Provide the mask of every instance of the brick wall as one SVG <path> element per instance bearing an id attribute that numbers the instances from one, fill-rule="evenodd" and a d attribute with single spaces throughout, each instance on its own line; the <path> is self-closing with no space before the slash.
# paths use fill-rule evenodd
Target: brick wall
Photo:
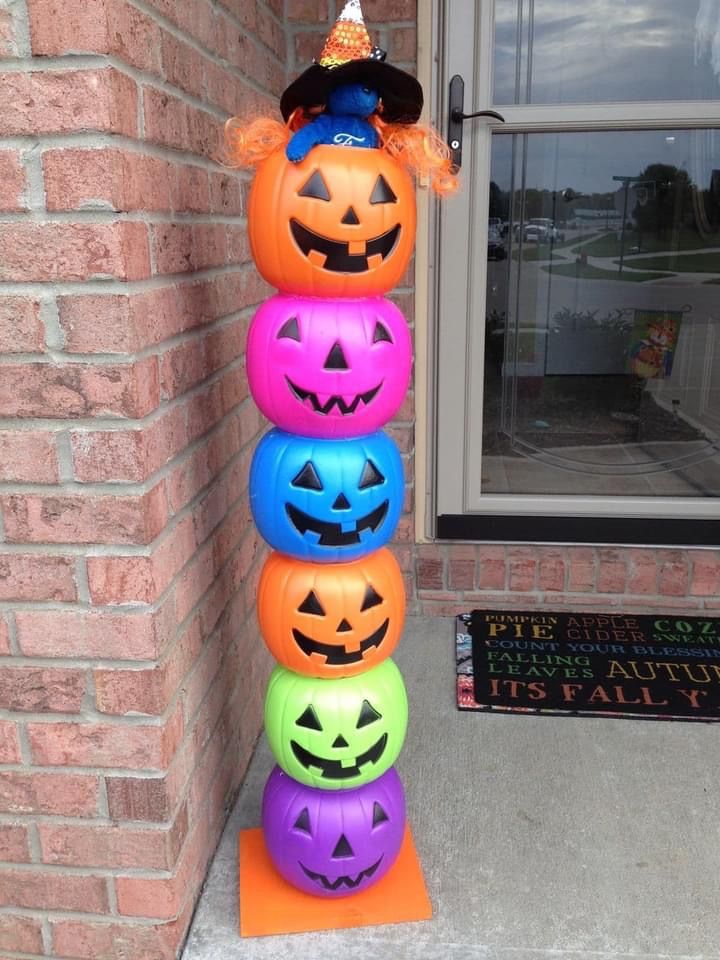
<path id="1" fill-rule="evenodd" d="M 263 424 L 247 392 L 243 358 L 246 329 L 254 306 L 270 294 L 250 263 L 244 216 L 248 179 L 217 165 L 223 120 L 231 113 L 274 107 L 286 81 L 282 0 L 0 0 L 0 583 L 0 956 L 159 960 L 176 956 L 207 865 L 258 733 L 268 660 L 256 632 L 253 605 L 262 552 L 249 517 L 246 488 L 250 456 Z"/>
<path id="2" fill-rule="evenodd" d="M 720 552 L 704 550 L 578 546 L 435 544 L 417 545 L 413 550 L 411 583 L 415 587 L 413 608 L 428 615 L 446 616 L 468 611 L 474 608 L 527 609 L 622 610 L 627 613 L 684 611 L 689 614 L 720 611 Z"/>

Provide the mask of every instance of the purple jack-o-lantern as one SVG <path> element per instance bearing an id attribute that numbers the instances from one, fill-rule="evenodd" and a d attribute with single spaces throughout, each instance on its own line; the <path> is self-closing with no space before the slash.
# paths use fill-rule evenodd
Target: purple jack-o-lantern
<path id="1" fill-rule="evenodd" d="M 325 791 L 298 783 L 276 766 L 266 784 L 263 800 L 262 818 L 266 847 L 275 866 L 285 879 L 297 888 L 314 895 L 330 897 L 346 896 L 367 888 L 384 876 L 396 860 L 402 843 L 405 825 L 405 800 L 401 781 L 393 767 L 372 782 L 355 789 L 344 791 Z"/>

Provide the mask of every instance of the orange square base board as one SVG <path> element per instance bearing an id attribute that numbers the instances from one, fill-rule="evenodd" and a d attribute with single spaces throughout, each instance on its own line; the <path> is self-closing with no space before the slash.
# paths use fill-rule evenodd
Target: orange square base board
<path id="1" fill-rule="evenodd" d="M 243 937 L 274 935 L 426 920 L 432 917 L 432 909 L 410 830 L 407 825 L 399 857 L 392 868 L 380 881 L 360 893 L 341 898 L 315 897 L 296 889 L 280 876 L 267 853 L 261 828 L 241 831 L 239 841 L 240 933 Z"/>

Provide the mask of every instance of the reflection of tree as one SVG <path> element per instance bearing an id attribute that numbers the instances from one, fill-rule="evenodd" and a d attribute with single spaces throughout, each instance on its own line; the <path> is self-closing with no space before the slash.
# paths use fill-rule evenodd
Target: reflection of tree
<path id="1" fill-rule="evenodd" d="M 690 226 L 694 223 L 693 204 L 693 184 L 686 171 L 671 165 L 656 163 L 647 166 L 640 174 L 638 182 L 642 181 L 643 200 L 638 202 L 633 212 L 640 233 L 653 234 L 665 238 L 674 230 L 678 230 L 683 226 Z"/>
<path id="2" fill-rule="evenodd" d="M 509 197 L 507 192 L 502 190 L 495 181 L 490 181 L 489 211 L 489 218 L 497 218 L 503 221 L 509 220 Z"/>
<path id="3" fill-rule="evenodd" d="M 576 209 L 581 208 L 603 211 L 614 216 L 614 192 L 576 194 L 566 189 L 556 191 L 528 187 L 524 190 L 516 190 L 513 196 L 513 219 L 517 224 L 523 215 L 525 222 L 535 218 L 548 218 L 558 223 L 562 223 L 574 217 Z M 509 193 L 499 189 L 496 184 L 491 183 L 490 216 L 499 216 L 503 219 L 509 219 L 510 201 Z M 492 214 L 493 203 L 502 213 Z"/>
<path id="4" fill-rule="evenodd" d="M 720 228 L 720 168 L 712 171 L 709 189 L 699 191 L 695 198 L 696 204 L 695 217 L 703 235 L 716 233 Z"/>

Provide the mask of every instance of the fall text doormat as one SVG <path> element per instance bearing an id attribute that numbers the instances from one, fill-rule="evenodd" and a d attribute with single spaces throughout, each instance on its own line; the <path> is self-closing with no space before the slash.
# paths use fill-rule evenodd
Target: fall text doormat
<path id="1" fill-rule="evenodd" d="M 712 721 L 720 720 L 720 619 L 672 615 L 601 615 L 596 613 L 477 611 L 456 618 L 457 698 L 459 710 L 470 710 Z"/>

